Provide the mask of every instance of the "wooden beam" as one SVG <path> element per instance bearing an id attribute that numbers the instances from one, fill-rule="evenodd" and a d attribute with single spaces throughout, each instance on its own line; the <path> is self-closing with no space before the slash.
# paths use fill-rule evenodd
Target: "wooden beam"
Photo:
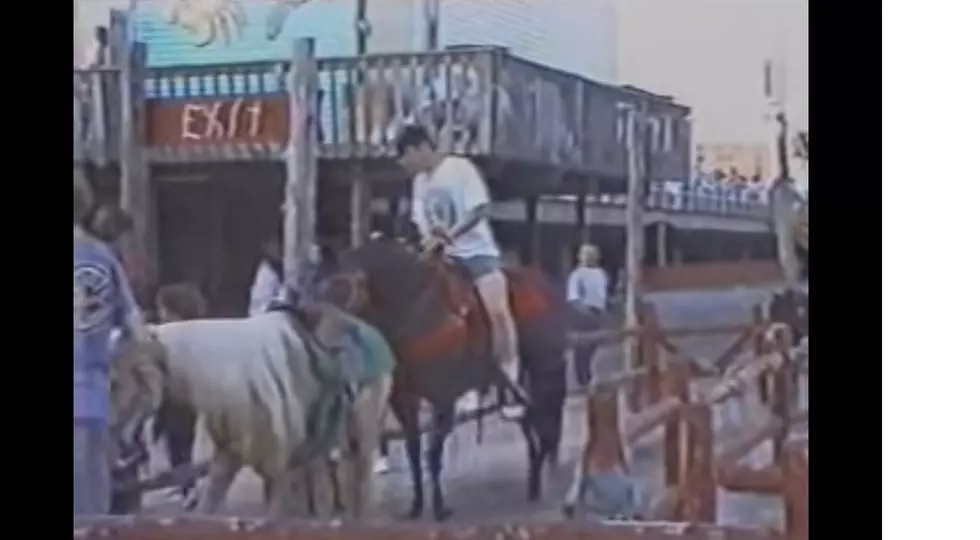
<path id="1" fill-rule="evenodd" d="M 290 136 L 286 159 L 287 177 L 285 188 L 284 243 L 284 266 L 285 282 L 292 287 L 299 286 L 301 268 L 312 257 L 312 248 L 315 244 L 316 224 L 316 189 L 317 185 L 316 136 L 316 124 L 315 117 L 318 82 L 314 54 L 314 43 L 312 38 L 300 38 L 293 43 L 292 68 L 289 74 L 290 122 Z"/>
<path id="2" fill-rule="evenodd" d="M 524 240 L 524 245 L 522 251 L 522 265 L 527 266 L 540 264 L 540 244 L 541 232 L 540 230 L 538 197 L 533 195 L 525 197 L 525 220 L 528 233 Z"/>
<path id="3" fill-rule="evenodd" d="M 136 288 L 141 289 L 155 283 L 158 277 L 158 246 L 155 192 L 151 182 L 148 160 L 144 152 L 145 114 L 144 90 L 147 52 L 146 44 L 137 42 L 125 47 L 120 67 L 122 71 L 119 88 L 120 126 L 119 134 L 120 170 L 120 207 L 133 218 L 133 250 L 142 271 L 141 276 L 131 276 L 136 282 Z M 111 21 L 117 26 L 126 22 L 122 14 L 114 14 Z"/>
<path id="4" fill-rule="evenodd" d="M 368 179 L 363 173 L 363 166 L 356 162 L 353 166 L 354 173 L 352 178 L 350 208 L 351 215 L 350 230 L 350 244 L 355 247 L 363 245 L 367 240 L 371 231 L 371 187 Z"/>
<path id="5" fill-rule="evenodd" d="M 637 326 L 642 290 L 643 219 L 643 197 L 642 174 L 640 166 L 640 146 L 637 139 L 637 111 L 633 106 L 624 107 L 626 118 L 626 147 L 628 178 L 628 192 L 626 214 L 626 243 L 624 268 L 626 281 L 625 316 L 625 326 L 630 327 Z M 638 340 L 634 338 L 626 341 L 626 370 L 640 366 L 640 359 Z"/>

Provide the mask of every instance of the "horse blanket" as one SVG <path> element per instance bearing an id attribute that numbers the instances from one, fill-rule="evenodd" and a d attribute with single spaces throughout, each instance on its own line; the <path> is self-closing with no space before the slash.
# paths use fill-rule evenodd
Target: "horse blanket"
<path id="1" fill-rule="evenodd" d="M 307 333 L 298 332 L 293 317 L 285 313 L 271 312 L 244 319 L 205 319 L 168 323 L 152 328 L 152 332 L 167 350 L 171 392 L 189 402 L 210 422 L 209 429 L 218 431 L 212 435 L 247 446 L 260 442 L 237 438 L 233 434 L 252 433 L 256 422 L 267 423 L 272 435 L 292 448 L 307 447 L 306 453 L 334 447 L 351 404 L 351 398 L 346 390 L 348 383 L 333 357 L 340 344 L 314 344 Z M 234 448 L 239 455 L 252 455 L 254 448 Z M 296 455 L 289 460 L 296 465 Z M 354 350 L 352 357 L 361 354 Z"/>
<path id="2" fill-rule="evenodd" d="M 312 372 L 320 384 L 321 392 L 310 408 L 307 420 L 307 439 L 295 452 L 291 460 L 294 465 L 300 465 L 309 461 L 315 455 L 335 447 L 337 435 L 346 431 L 347 412 L 352 406 L 357 391 L 375 382 L 394 369 L 395 357 L 383 335 L 376 329 L 359 318 L 338 309 L 328 315 L 336 318 L 335 323 L 340 325 L 340 331 L 334 334 L 336 341 L 331 343 L 322 343 L 322 337 L 308 332 L 293 315 L 289 315 L 288 319 L 297 333 L 302 337 L 310 358 Z"/>

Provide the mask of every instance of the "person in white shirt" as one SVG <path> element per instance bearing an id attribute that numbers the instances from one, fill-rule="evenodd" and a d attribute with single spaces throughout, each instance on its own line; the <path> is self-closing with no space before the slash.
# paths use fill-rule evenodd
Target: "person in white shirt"
<path id="1" fill-rule="evenodd" d="M 480 171 L 468 158 L 439 153 L 425 128 L 411 124 L 403 130 L 396 142 L 399 163 L 413 176 L 411 218 L 420 234 L 424 251 L 431 253 L 442 249 L 465 269 L 473 280 L 490 319 L 494 344 L 494 352 L 512 386 L 512 392 L 521 393 L 515 401 L 527 403 L 527 397 L 519 383 L 519 370 L 517 330 L 510 310 L 506 277 L 502 269 L 501 253 L 488 222 L 490 203 L 488 189 Z M 524 406 L 509 403 L 502 411 L 505 418 L 514 419 L 522 416 Z"/>
<path id="2" fill-rule="evenodd" d="M 605 270 L 598 266 L 599 258 L 599 250 L 595 245 L 585 244 L 580 247 L 578 254 L 578 266 L 569 276 L 567 284 L 567 300 L 574 306 L 581 310 L 597 314 L 605 312 L 607 305 L 608 288 L 609 280 Z"/>
<path id="3" fill-rule="evenodd" d="M 258 266 L 254 280 L 251 288 L 248 312 L 249 317 L 266 312 L 271 304 L 280 297 L 283 281 L 283 266 L 281 242 L 278 237 L 272 237 L 265 242 L 262 249 L 263 253 L 262 258 Z"/>
<path id="4" fill-rule="evenodd" d="M 108 50 L 109 46 L 108 39 L 108 29 L 104 26 L 97 26 L 94 31 L 93 40 L 84 51 L 81 66 L 84 69 L 91 69 L 105 67 L 109 64 L 109 58 Z"/>
<path id="5" fill-rule="evenodd" d="M 587 332 L 600 329 L 602 325 L 602 317 L 607 308 L 609 279 L 604 269 L 598 265 L 600 254 L 598 247 L 591 244 L 585 244 L 580 247 L 578 254 L 578 265 L 567 278 L 566 299 L 576 312 L 572 322 L 575 330 Z M 574 348 L 574 366 L 578 383 L 582 386 L 588 385 L 592 376 L 591 362 L 596 349 L 595 345 Z"/>

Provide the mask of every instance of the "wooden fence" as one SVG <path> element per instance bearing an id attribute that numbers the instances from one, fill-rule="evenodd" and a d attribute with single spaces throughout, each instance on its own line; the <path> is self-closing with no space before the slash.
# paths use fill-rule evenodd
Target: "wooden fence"
<path id="1" fill-rule="evenodd" d="M 589 461 L 589 449 L 614 447 L 617 443 L 602 439 L 617 438 L 632 450 L 662 442 L 664 485 L 647 515 L 650 519 L 692 523 L 718 523 L 718 489 L 782 497 L 785 522 L 782 534 L 789 540 L 808 539 L 808 439 L 790 437 L 791 427 L 808 419 L 808 411 L 798 409 L 803 369 L 799 357 L 790 345 L 789 327 L 762 318 L 762 306 L 755 307 L 749 324 L 708 327 L 663 329 L 654 309 L 643 311 L 643 326 L 637 332 L 641 339 L 641 367 L 591 385 L 589 409 L 619 408 L 620 399 L 602 399 L 603 391 L 614 388 L 626 393 L 624 400 L 633 413 L 622 423 L 617 409 L 596 415 L 618 421 L 589 426 L 589 439 L 582 460 Z M 744 433 L 721 440 L 721 427 L 713 418 L 714 406 L 755 391 L 770 415 L 766 422 Z M 717 382 L 710 381 L 715 370 L 703 368 L 705 362 L 693 362 L 668 338 L 737 333 L 734 343 L 709 363 L 723 374 Z M 742 459 L 768 440 L 772 445 L 773 463 L 761 470 L 739 464 Z M 650 437 L 662 429 L 663 439 Z"/>

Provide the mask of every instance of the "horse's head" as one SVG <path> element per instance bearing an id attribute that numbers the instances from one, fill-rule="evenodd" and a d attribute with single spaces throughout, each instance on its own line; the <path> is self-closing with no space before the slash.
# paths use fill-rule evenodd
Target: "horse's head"
<path id="1" fill-rule="evenodd" d="M 344 251 L 325 264 L 322 283 L 320 289 L 324 298 L 345 310 L 375 323 L 382 314 L 409 308 L 409 304 L 425 287 L 431 276 L 426 263 L 410 246 L 398 241 L 386 239 L 377 239 L 355 248 Z"/>
<path id="2" fill-rule="evenodd" d="M 111 383 L 111 429 L 116 438 L 126 444 L 134 444 L 143 425 L 158 409 L 163 397 L 163 383 L 165 374 L 164 359 L 165 352 L 162 345 L 153 337 L 149 342 L 138 342 L 128 339 L 121 341 L 117 349 L 110 377 Z"/>

